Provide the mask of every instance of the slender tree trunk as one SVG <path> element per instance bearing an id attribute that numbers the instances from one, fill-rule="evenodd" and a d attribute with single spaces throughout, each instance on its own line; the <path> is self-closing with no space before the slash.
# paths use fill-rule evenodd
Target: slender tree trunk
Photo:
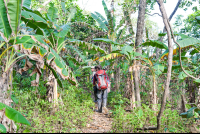
<path id="1" fill-rule="evenodd" d="M 173 52 L 173 48 L 171 38 L 171 34 L 169 24 L 168 18 L 164 7 L 163 0 L 157 0 L 157 2 L 159 6 L 160 10 L 162 14 L 163 21 L 167 31 L 168 41 L 168 47 L 169 51 L 168 58 L 168 65 L 167 78 L 165 84 L 165 88 L 162 98 L 161 107 L 157 117 L 157 127 L 152 127 L 140 128 L 137 130 L 159 130 L 161 125 L 161 118 L 165 108 L 167 96 L 169 92 L 169 87 L 171 76 L 172 64 Z"/>
<path id="2" fill-rule="evenodd" d="M 200 85 L 198 85 L 197 89 L 198 87 L 198 95 L 197 102 L 197 106 L 200 110 Z"/>
<path id="3" fill-rule="evenodd" d="M 145 12 L 146 4 L 146 0 L 140 0 L 139 9 L 138 15 L 137 26 L 136 40 L 135 47 L 138 47 L 142 42 L 144 27 Z M 136 92 L 136 96 L 137 106 L 141 106 L 140 91 L 139 84 L 140 72 L 139 74 L 140 70 L 138 69 L 137 68 L 134 72 L 134 79 Z M 136 52 L 143 54 L 142 53 L 142 49 L 141 47 L 137 49 Z M 140 65 L 140 62 L 138 61 L 137 60 L 136 65 Z"/>
<path id="4" fill-rule="evenodd" d="M 171 14 L 169 18 L 169 20 L 170 22 L 172 18 L 176 12 L 178 8 L 181 3 L 182 0 L 179 0 L 176 5 L 176 6 Z M 156 59 L 158 59 L 162 50 L 162 49 L 157 48 L 156 51 Z M 160 41 L 162 42 L 164 37 L 165 36 L 161 36 L 159 40 Z M 164 34 L 166 31 L 166 29 L 164 25 L 163 32 Z"/>
<path id="5" fill-rule="evenodd" d="M 157 129 L 161 128 L 160 127 L 161 121 L 161 117 L 164 111 L 165 106 L 167 97 L 169 93 L 169 87 L 171 76 L 172 63 L 173 51 L 173 47 L 171 39 L 171 34 L 169 24 L 167 19 L 168 19 L 166 12 L 164 7 L 163 0 L 157 0 L 157 2 L 159 6 L 161 13 L 162 13 L 163 21 L 167 31 L 168 41 L 168 47 L 169 51 L 168 58 L 168 64 L 167 79 L 165 83 L 165 88 L 162 101 L 160 111 L 157 117 Z"/>

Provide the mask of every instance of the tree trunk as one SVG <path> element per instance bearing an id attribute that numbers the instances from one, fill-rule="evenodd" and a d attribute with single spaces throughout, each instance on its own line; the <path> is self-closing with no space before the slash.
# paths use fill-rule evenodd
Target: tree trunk
<path id="1" fill-rule="evenodd" d="M 197 102 L 197 106 L 200 110 L 200 85 L 198 85 L 198 97 Z"/>
<path id="2" fill-rule="evenodd" d="M 145 12 L 146 4 L 146 0 L 140 0 L 139 9 L 138 15 L 137 26 L 136 38 L 135 47 L 137 48 L 142 42 L 144 27 Z M 140 69 L 136 69 L 134 72 L 134 79 L 136 92 L 136 96 L 137 106 L 141 106 L 140 91 L 139 85 L 139 81 L 140 73 L 139 74 Z M 137 49 L 136 52 L 140 53 L 141 55 L 142 53 L 142 49 L 141 47 Z M 138 62 L 137 60 L 136 65 L 138 65 L 139 67 L 140 64 L 139 60 Z"/>
<path id="3" fill-rule="evenodd" d="M 193 82 L 193 79 L 190 80 L 189 78 L 188 90 L 189 88 L 189 102 L 193 104 L 191 104 L 192 107 L 195 102 L 195 90 L 196 88 Z"/>
<path id="4" fill-rule="evenodd" d="M 168 47 L 169 51 L 168 58 L 168 64 L 167 79 L 165 83 L 165 88 L 162 101 L 160 111 L 157 117 L 157 129 L 161 128 L 160 127 L 161 121 L 161 117 L 164 111 L 165 106 L 166 102 L 166 99 L 169 93 L 169 87 L 171 76 L 172 63 L 173 51 L 173 47 L 171 39 L 171 34 L 169 24 L 167 19 L 168 19 L 164 6 L 163 1 L 161 0 L 157 0 L 157 2 L 159 6 L 161 13 L 162 13 L 163 21 L 165 25 L 167 31 L 168 41 Z"/>
<path id="5" fill-rule="evenodd" d="M 173 52 L 173 48 L 171 39 L 171 35 L 168 18 L 164 7 L 163 0 L 157 0 L 157 2 L 159 6 L 160 10 L 162 14 L 163 21 L 165 25 L 167 31 L 168 41 L 168 47 L 169 51 L 168 58 L 168 65 L 167 78 L 165 84 L 165 88 L 162 99 L 161 106 L 160 110 L 157 117 L 157 127 L 150 127 L 140 128 L 137 130 L 159 130 L 161 125 L 161 117 L 164 111 L 166 103 L 166 101 L 169 91 L 169 87 L 171 76 L 172 64 Z"/>
<path id="6" fill-rule="evenodd" d="M 176 5 L 176 6 L 171 14 L 169 18 L 169 22 L 170 21 L 176 12 L 178 8 L 181 3 L 182 0 L 179 0 Z M 158 59 L 160 55 L 162 49 L 156 48 L 156 59 Z M 161 36 L 159 40 L 160 41 L 162 42 L 164 37 L 165 36 Z M 166 29 L 164 25 L 163 32 L 164 34 L 166 31 Z"/>

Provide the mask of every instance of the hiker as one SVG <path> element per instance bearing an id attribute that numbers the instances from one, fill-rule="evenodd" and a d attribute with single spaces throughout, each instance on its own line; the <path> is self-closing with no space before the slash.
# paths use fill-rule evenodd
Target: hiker
<path id="1" fill-rule="evenodd" d="M 96 72 L 95 76 L 94 74 L 93 85 L 95 86 L 96 84 L 97 90 L 97 96 L 98 110 L 95 111 L 98 112 L 108 114 L 108 109 L 106 108 L 107 102 L 107 91 L 108 85 L 107 80 L 109 79 L 107 74 L 106 74 L 105 70 L 102 70 L 102 68 L 100 65 L 96 66 L 95 65 Z"/>
<path id="2" fill-rule="evenodd" d="M 94 101 L 96 104 L 97 100 L 97 89 L 96 84 L 94 87 L 93 85 L 94 95 Z M 96 72 L 95 67 L 96 66 L 92 66 L 91 68 L 92 74 L 92 81 L 93 83 L 94 76 Z"/>

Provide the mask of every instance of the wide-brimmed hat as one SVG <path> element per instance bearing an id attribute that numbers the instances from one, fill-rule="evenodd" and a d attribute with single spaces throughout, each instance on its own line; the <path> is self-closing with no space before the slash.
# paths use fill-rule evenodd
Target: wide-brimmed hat
<path id="1" fill-rule="evenodd" d="M 91 69 L 94 69 L 95 67 L 96 66 L 91 66 Z"/>

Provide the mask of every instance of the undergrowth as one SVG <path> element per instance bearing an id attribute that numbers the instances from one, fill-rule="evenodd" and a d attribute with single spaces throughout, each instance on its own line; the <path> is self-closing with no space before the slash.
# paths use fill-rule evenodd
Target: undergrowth
<path id="1" fill-rule="evenodd" d="M 31 123 L 31 126 L 28 126 L 24 125 L 20 127 L 20 124 L 16 124 L 18 125 L 18 131 L 16 132 L 25 132 L 46 133 L 57 133 L 62 132 L 66 133 L 73 132 L 80 132 L 80 128 L 84 128 L 89 121 L 90 120 L 88 120 L 93 111 L 92 111 L 91 107 L 95 107 L 90 94 L 85 92 L 82 88 L 78 88 L 73 86 L 68 86 L 68 89 L 60 92 L 60 97 L 61 95 L 62 100 L 58 99 L 58 105 L 57 103 L 55 108 L 53 104 L 48 102 L 43 99 L 38 98 L 38 95 L 35 94 L 34 91 L 27 92 L 23 91 L 15 91 L 15 96 L 18 96 L 19 101 L 17 105 L 16 104 L 15 109 L 22 113 Z"/>
<path id="2" fill-rule="evenodd" d="M 133 133 L 144 132 L 159 133 L 163 132 L 180 133 L 186 133 L 190 132 L 189 127 L 188 129 L 188 124 L 192 124 L 193 120 L 191 119 L 184 119 L 180 116 L 179 115 L 178 110 L 171 110 L 172 108 L 171 104 L 167 104 L 163 114 L 161 118 L 161 126 L 159 130 L 155 131 L 150 130 L 146 131 L 138 130 L 138 128 L 142 128 L 152 126 L 157 126 L 157 116 L 161 105 L 157 105 L 157 111 L 153 111 L 150 107 L 149 105 L 144 104 L 140 107 L 134 109 L 130 111 L 125 111 L 125 107 L 130 104 L 129 100 L 123 97 L 120 93 L 116 92 L 110 92 L 108 96 L 108 102 L 110 106 L 111 108 L 112 106 L 112 113 L 113 119 L 112 130 L 109 132 L 116 133 Z"/>

